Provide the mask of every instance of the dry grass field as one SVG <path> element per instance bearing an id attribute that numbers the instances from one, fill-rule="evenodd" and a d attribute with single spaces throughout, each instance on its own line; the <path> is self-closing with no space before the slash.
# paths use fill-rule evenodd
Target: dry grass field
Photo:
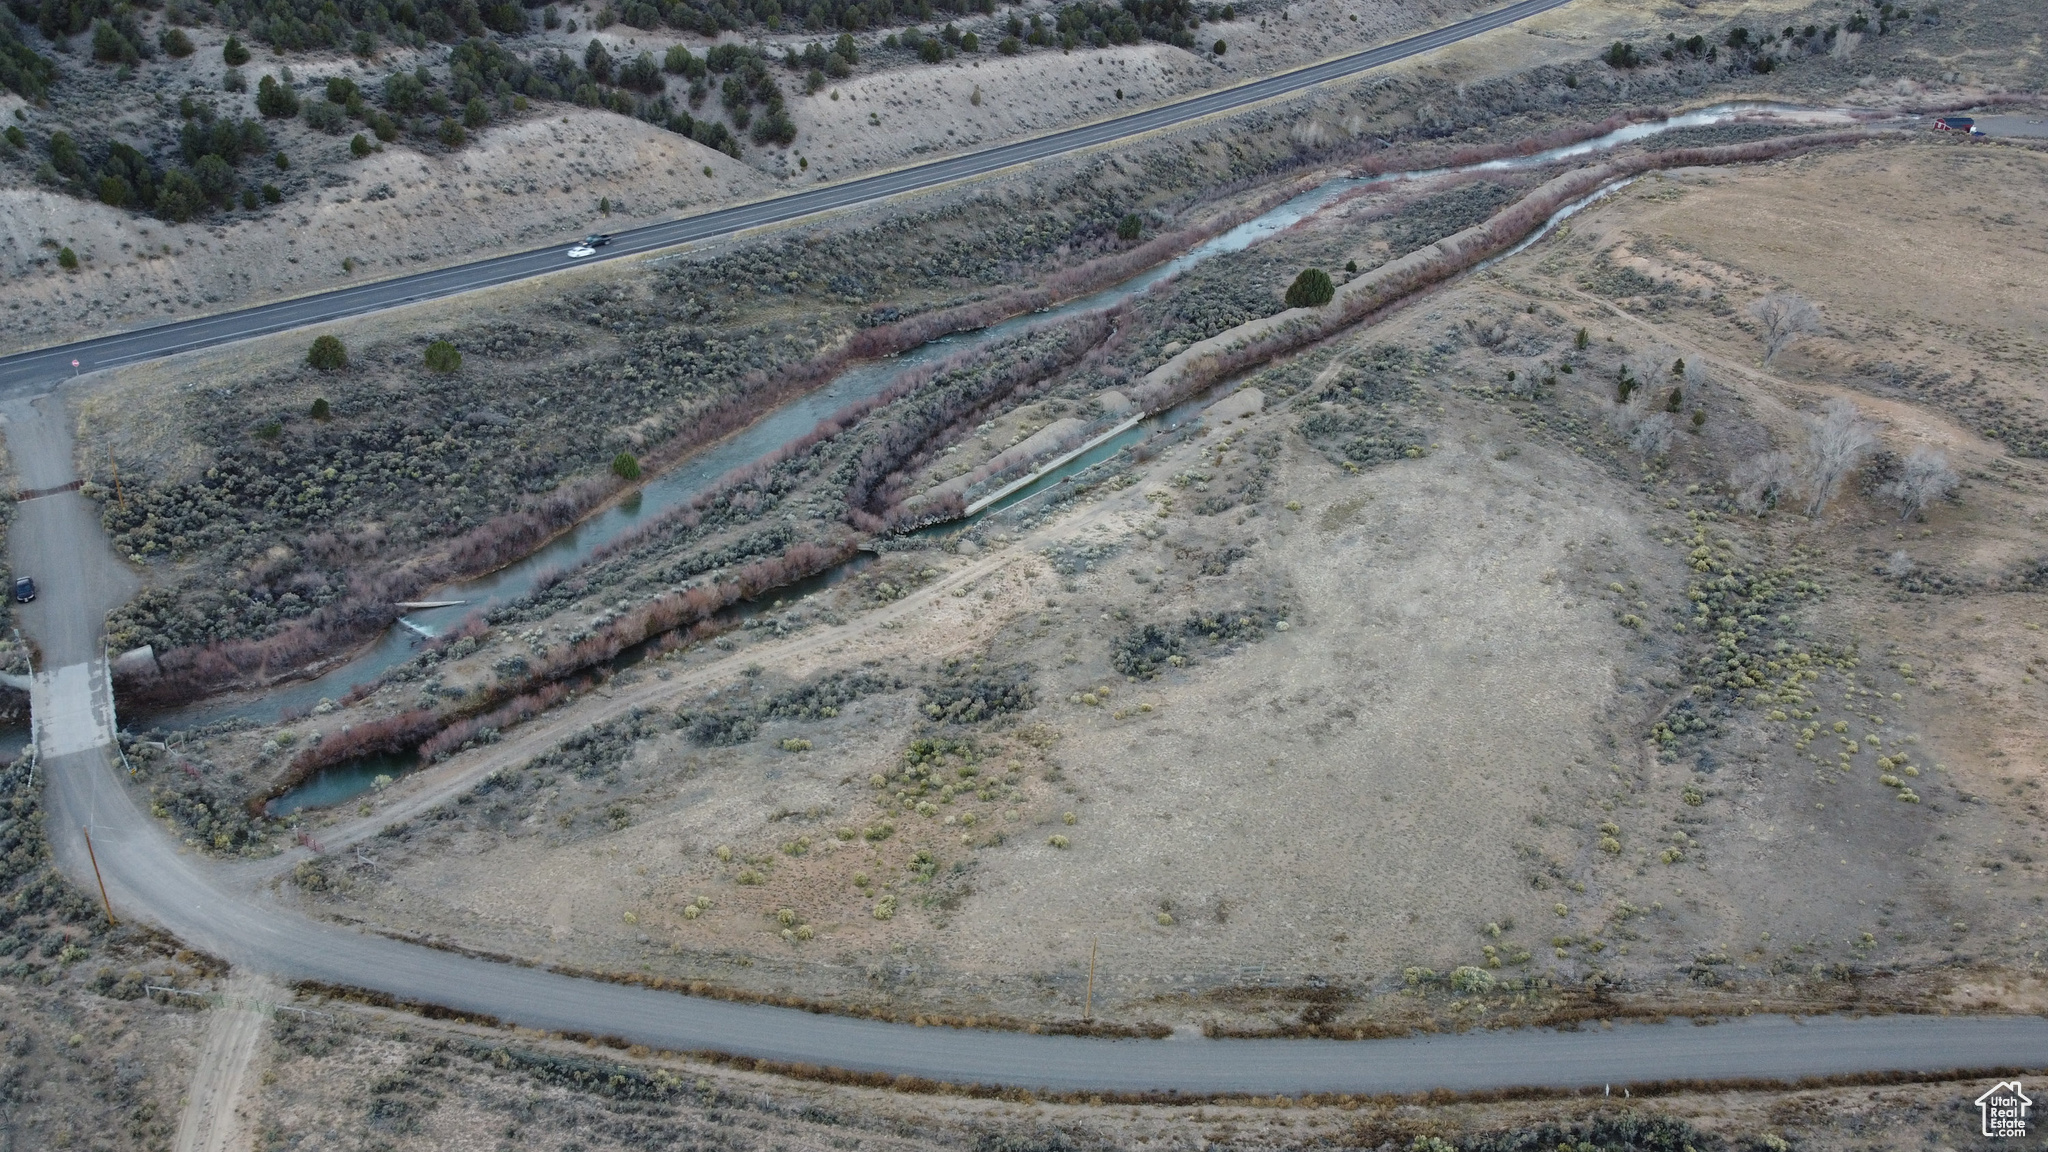
<path id="1" fill-rule="evenodd" d="M 1123 1024 L 1233 1031 L 1369 1029 L 1436 1013 L 1511 1020 L 1566 1008 L 1590 981 L 1648 1012 L 1686 1005 L 2018 1007 L 2038 999 L 2039 712 L 2039 465 L 1987 438 L 2025 412 L 2040 317 L 2005 312 L 2001 347 L 1934 323 L 1971 310 L 1973 284 L 1924 271 L 1889 297 L 1806 256 L 1852 226 L 1912 254 L 1942 244 L 1953 218 L 1894 198 L 1821 194 L 1859 171 L 1953 184 L 1959 171 L 2028 172 L 2036 153 L 1898 145 L 1643 181 L 1525 254 L 1253 378 L 1265 410 L 1212 420 L 1074 502 L 984 525 L 940 549 L 900 553 L 703 648 L 612 681 L 635 711 L 543 758 L 484 747 L 392 790 L 396 797 L 466 763 L 504 763 L 493 783 L 380 845 L 380 863 L 312 881 L 351 915 L 496 951 L 899 1011 L 1053 1019 L 1078 1017 L 1090 945 L 1099 953 L 1094 1011 Z M 1957 497 L 1904 522 L 1865 474 L 1812 519 L 1790 505 L 1757 518 L 1731 500 L 1730 469 L 1773 444 L 1800 450 L 1804 416 L 1835 395 L 1857 399 L 1892 458 L 1933 443 L 1965 478 Z M 1649 460 L 1608 428 L 1617 365 L 1685 359 L 1683 431 Z M 1414 436 L 1414 452 L 1364 469 L 1340 467 L 1314 421 L 1365 410 Z M 1766 365 L 1744 304 L 1786 286 L 1823 303 L 1826 326 Z M 976 724 L 946 721 L 949 683 L 1027 682 L 1031 705 Z M 2039 180 L 1973 181 L 1981 214 L 2040 226 Z M 758 710 L 807 685 L 864 674 L 877 679 L 829 716 Z M 1280 261 L 1357 242 L 1341 214 L 1277 241 Z M 1976 381 L 1872 378 L 1876 361 L 1974 366 Z M 1568 363 L 1533 399 L 1516 399 L 1505 370 Z M 765 715 L 738 744 L 704 739 L 705 716 Z M 564 734 L 620 703 L 591 699 L 550 727 Z M 1731 676 L 1715 659 L 1716 636 L 1758 656 Z M 1760 238 L 1756 220 L 1785 219 L 1798 244 Z M 1298 994 L 1326 984 L 1344 990 L 1333 1006 Z M 1485 974 L 1430 994 L 1455 968 Z"/>

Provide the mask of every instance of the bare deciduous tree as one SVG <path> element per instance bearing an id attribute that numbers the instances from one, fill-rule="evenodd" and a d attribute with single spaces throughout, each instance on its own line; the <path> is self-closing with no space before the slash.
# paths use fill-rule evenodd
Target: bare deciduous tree
<path id="1" fill-rule="evenodd" d="M 1655 391 L 1660 401 L 1670 386 L 1683 382 L 1672 370 L 1675 364 L 1679 362 L 1677 352 L 1668 345 L 1654 343 L 1642 347 L 1627 357 L 1625 362 L 1632 376 L 1641 386 Z"/>
<path id="2" fill-rule="evenodd" d="M 1915 566 L 1909 554 L 1903 550 L 1895 550 L 1889 555 L 1885 567 L 1886 574 L 1897 580 L 1902 580 L 1911 574 Z"/>
<path id="3" fill-rule="evenodd" d="M 1943 453 L 1924 446 L 1915 448 L 1905 462 L 1899 478 L 1884 486 L 1883 494 L 1901 506 L 1901 520 L 1908 520 L 1923 511 L 1929 505 L 1950 495 L 1959 483 L 1959 478 L 1949 466 Z"/>
<path id="4" fill-rule="evenodd" d="M 1844 478 L 1876 443 L 1875 435 L 1852 401 L 1836 397 L 1823 404 L 1821 417 L 1809 419 L 1809 438 L 1804 468 L 1811 498 L 1808 516 L 1820 516 Z"/>
<path id="5" fill-rule="evenodd" d="M 1767 362 L 1802 335 L 1817 330 L 1820 322 L 1819 310 L 1809 301 L 1794 292 L 1774 292 L 1752 303 L 1748 310 L 1761 326 Z"/>
<path id="6" fill-rule="evenodd" d="M 1674 419 L 1667 412 L 1657 411 L 1644 416 L 1636 423 L 1629 436 L 1631 447 L 1646 458 L 1656 457 L 1667 451 L 1676 428 Z"/>
<path id="7" fill-rule="evenodd" d="M 1618 436 L 1625 438 L 1631 436 L 1638 423 L 1650 412 L 1650 397 L 1644 389 L 1637 387 L 1630 391 L 1626 400 L 1610 400 L 1604 406 L 1604 415 L 1609 428 Z"/>
<path id="8" fill-rule="evenodd" d="M 1731 486 L 1736 490 L 1739 506 L 1758 515 L 1775 508 L 1796 489 L 1799 477 L 1796 461 L 1791 454 L 1781 451 L 1760 453 L 1739 465 L 1731 476 Z"/>

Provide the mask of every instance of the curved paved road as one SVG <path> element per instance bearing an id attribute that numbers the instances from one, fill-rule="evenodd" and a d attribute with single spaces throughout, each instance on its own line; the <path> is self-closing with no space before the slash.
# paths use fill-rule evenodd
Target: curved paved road
<path id="1" fill-rule="evenodd" d="M 73 374 L 129 364 L 519 280 L 602 259 L 617 259 L 917 191 L 1157 130 L 1296 92 L 1439 48 L 1564 5 L 1570 0 L 1520 0 L 1512 5 L 1410 38 L 1304 68 L 1115 118 L 909 167 L 620 233 L 597 257 L 574 262 L 565 255 L 571 238 L 551 247 L 8 356 L 0 359 L 0 398 L 36 394 Z"/>

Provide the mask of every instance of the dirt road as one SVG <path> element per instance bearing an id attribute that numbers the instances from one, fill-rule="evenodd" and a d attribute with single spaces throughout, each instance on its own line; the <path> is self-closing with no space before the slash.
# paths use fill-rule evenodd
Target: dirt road
<path id="1" fill-rule="evenodd" d="M 225 1152 L 245 1145 L 246 1122 L 240 1108 L 246 1082 L 273 1005 L 283 992 L 260 974 L 237 972 L 210 1018 L 204 1049 L 187 1092 L 174 1146 L 176 1152 Z"/>

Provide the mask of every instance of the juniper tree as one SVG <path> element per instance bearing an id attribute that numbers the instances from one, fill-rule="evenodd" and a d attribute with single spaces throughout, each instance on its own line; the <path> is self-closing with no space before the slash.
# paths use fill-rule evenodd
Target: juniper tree
<path id="1" fill-rule="evenodd" d="M 338 338 L 331 335 L 321 335 L 314 340 L 309 350 L 307 362 L 311 367 L 325 371 L 337 370 L 347 366 L 347 357 L 344 346 Z"/>
<path id="2" fill-rule="evenodd" d="M 1330 302 L 1334 295 L 1334 285 L 1327 273 L 1321 269 L 1311 268 L 1301 272 L 1287 290 L 1284 303 L 1290 308 L 1319 307 Z"/>

